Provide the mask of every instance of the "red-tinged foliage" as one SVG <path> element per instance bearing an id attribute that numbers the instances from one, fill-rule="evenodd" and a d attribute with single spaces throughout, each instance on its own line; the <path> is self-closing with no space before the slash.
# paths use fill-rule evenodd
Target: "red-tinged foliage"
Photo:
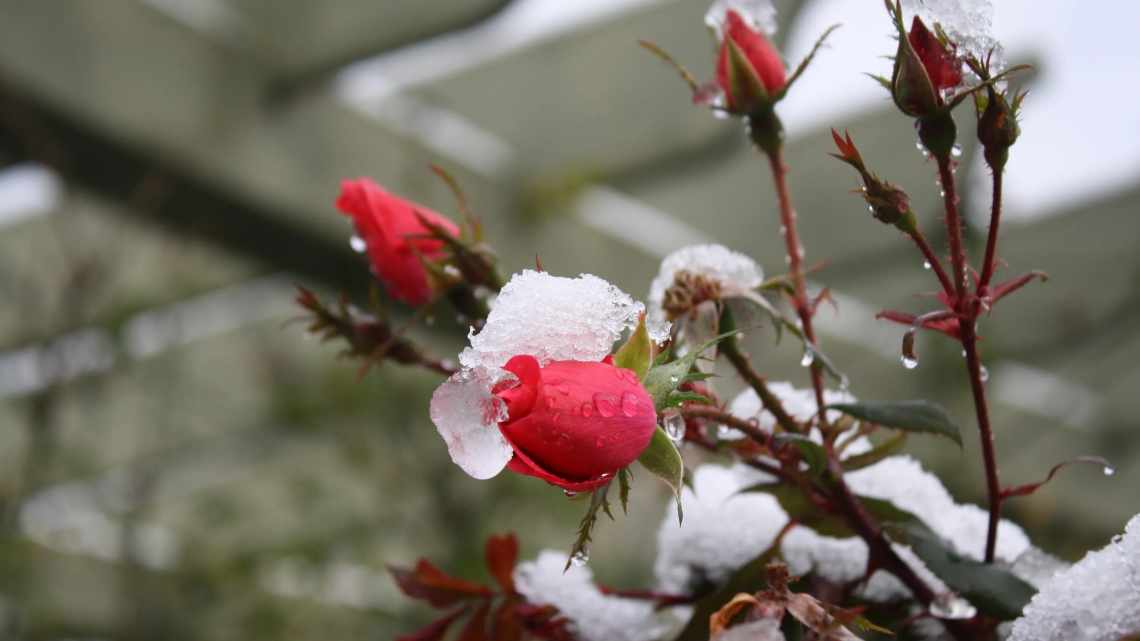
<path id="1" fill-rule="evenodd" d="M 485 554 L 487 567 L 491 575 L 506 594 L 515 594 L 515 588 L 512 573 L 518 559 L 518 540 L 512 532 L 504 535 L 493 535 L 488 538 L 485 545 Z"/>
<path id="2" fill-rule="evenodd" d="M 490 612 L 491 604 L 490 599 L 479 606 L 472 615 L 455 641 L 490 641 L 490 631 L 488 627 L 488 616 Z"/>
<path id="3" fill-rule="evenodd" d="M 452 624 L 461 616 L 466 612 L 466 608 L 461 608 L 431 623 L 417 631 L 410 634 L 397 637 L 395 641 L 440 641 L 445 635 Z"/>
<path id="4" fill-rule="evenodd" d="M 523 636 L 523 625 L 514 607 L 515 598 L 509 597 L 502 602 L 494 612 L 493 621 L 493 641 L 520 641 Z"/>
<path id="5" fill-rule="evenodd" d="M 494 593 L 487 587 L 447 575 L 425 559 L 420 559 L 414 570 L 409 570 L 391 567 L 389 569 L 401 591 L 411 598 L 425 601 L 437 608 L 444 608 L 460 602 L 476 598 L 488 598 Z"/>

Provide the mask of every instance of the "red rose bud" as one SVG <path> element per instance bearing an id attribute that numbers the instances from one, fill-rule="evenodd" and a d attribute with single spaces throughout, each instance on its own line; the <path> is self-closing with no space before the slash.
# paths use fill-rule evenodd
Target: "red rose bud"
<path id="1" fill-rule="evenodd" d="M 995 91 L 992 87 L 987 87 L 987 94 L 975 93 L 975 102 L 978 109 L 977 136 L 983 147 L 985 160 L 990 167 L 999 171 L 1003 168 L 1008 158 L 1008 150 L 1016 141 L 1020 134 L 1018 115 L 1021 102 L 1025 96 L 1024 92 L 1015 94 L 1011 105 L 1005 93 Z"/>
<path id="2" fill-rule="evenodd" d="M 595 488 L 611 480 L 614 473 L 632 463 L 648 445 L 655 431 L 657 418 L 652 399 L 631 370 L 616 367 L 607 362 L 553 361 L 542 367 L 532 355 L 520 355 L 512 358 L 503 368 L 517 376 L 518 380 L 497 386 L 492 392 L 507 405 L 508 419 L 500 423 L 501 431 L 515 453 L 507 467 L 518 473 L 534 476 L 571 491 L 583 491 Z"/>
<path id="3" fill-rule="evenodd" d="M 908 115 L 920 118 L 931 116 L 944 109 L 943 91 L 958 86 L 962 81 L 961 62 L 926 26 L 918 16 L 914 17 L 909 34 L 905 32 L 899 7 L 888 4 L 899 33 L 899 43 L 890 85 L 893 99 L 899 108 Z"/>
<path id="4" fill-rule="evenodd" d="M 430 237 L 432 233 L 424 224 L 424 220 L 453 236 L 458 237 L 459 229 L 451 220 L 431 210 L 388 193 L 369 178 L 344 181 L 335 205 L 341 212 L 353 219 L 358 234 L 363 240 L 375 276 L 384 283 L 391 296 L 412 306 L 426 304 L 432 299 L 434 291 L 423 262 L 438 262 L 444 258 L 444 241 Z"/>
<path id="5" fill-rule="evenodd" d="M 779 54 L 764 35 L 752 29 L 734 9 L 726 13 L 725 34 L 719 53 L 716 68 L 716 83 L 724 91 L 726 110 L 736 113 L 749 113 L 757 107 L 771 103 L 771 97 L 781 91 L 786 83 L 785 69 Z"/>

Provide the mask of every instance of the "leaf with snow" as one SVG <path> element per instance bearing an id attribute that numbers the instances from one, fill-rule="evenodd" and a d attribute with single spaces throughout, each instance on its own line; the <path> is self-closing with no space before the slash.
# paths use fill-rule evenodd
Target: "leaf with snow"
<path id="1" fill-rule="evenodd" d="M 947 437 L 962 447 L 962 439 L 959 428 L 942 406 L 925 400 L 909 400 L 905 401 L 863 401 L 856 403 L 831 403 L 827 407 L 858 419 L 868 421 L 882 426 L 906 431 L 930 433 Z"/>

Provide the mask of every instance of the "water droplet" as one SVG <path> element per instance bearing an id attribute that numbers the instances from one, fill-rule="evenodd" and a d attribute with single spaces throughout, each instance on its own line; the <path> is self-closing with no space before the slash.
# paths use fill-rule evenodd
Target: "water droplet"
<path id="1" fill-rule="evenodd" d="M 976 608 L 966 600 L 953 593 L 945 593 L 937 597 L 931 603 L 929 607 L 930 613 L 937 618 L 955 620 L 960 620 L 973 618 L 977 613 Z"/>
<path id="2" fill-rule="evenodd" d="M 679 444 L 684 438 L 686 429 L 684 419 L 680 412 L 674 409 L 665 411 L 662 420 L 665 433 L 674 444 Z"/>
<path id="3" fill-rule="evenodd" d="M 962 147 L 958 144 L 953 144 L 951 151 L 951 155 L 956 158 L 961 157 L 963 152 Z"/>
<path id="4" fill-rule="evenodd" d="M 809 347 L 805 347 L 803 354 L 800 361 L 800 365 L 803 367 L 809 367 L 814 363 L 815 357 L 813 350 Z"/>
<path id="5" fill-rule="evenodd" d="M 587 402 L 582 404 L 581 409 L 581 415 L 586 418 L 592 417 L 594 412 L 594 408 L 593 404 Z"/>
<path id="6" fill-rule="evenodd" d="M 349 240 L 350 247 L 357 253 L 363 253 L 367 250 L 367 245 L 364 239 L 357 235 L 352 235 Z"/>
<path id="7" fill-rule="evenodd" d="M 606 418 L 613 417 L 618 411 L 620 400 L 616 397 L 607 393 L 598 393 L 594 395 L 593 401 L 599 415 Z"/>
<path id="8" fill-rule="evenodd" d="M 845 392 L 849 391 L 850 385 L 850 381 L 849 377 L 845 374 L 841 374 L 839 382 L 839 391 Z"/>
<path id="9" fill-rule="evenodd" d="M 946 195 L 946 193 L 944 189 L 940 189 L 939 192 L 939 196 L 944 198 Z"/>
<path id="10" fill-rule="evenodd" d="M 570 558 L 571 565 L 578 567 L 583 567 L 589 562 L 589 553 L 584 547 L 575 552 Z"/>
<path id="11" fill-rule="evenodd" d="M 568 490 L 564 490 L 564 494 L 567 498 L 571 498 L 576 497 L 578 493 L 574 491 Z"/>
<path id="12" fill-rule="evenodd" d="M 869 204 L 867 208 L 870 213 L 874 214 L 875 210 L 874 206 Z"/>
<path id="13" fill-rule="evenodd" d="M 678 384 L 680 380 L 678 376 L 670 376 L 670 383 L 674 385 Z"/>
<path id="14" fill-rule="evenodd" d="M 623 394 L 621 401 L 621 409 L 623 414 L 628 417 L 632 417 L 637 415 L 640 405 L 640 401 L 637 395 L 631 392 L 627 392 Z"/>
<path id="15" fill-rule="evenodd" d="M 932 265 L 930 261 L 924 261 L 923 266 L 924 270 L 928 270 L 932 269 Z"/>
<path id="16" fill-rule="evenodd" d="M 781 236 L 786 236 L 787 232 L 787 229 L 785 225 L 780 225 L 779 230 Z"/>
<path id="17" fill-rule="evenodd" d="M 921 153 L 924 158 L 929 158 L 930 153 L 919 139 L 916 143 L 916 149 Z"/>
<path id="18" fill-rule="evenodd" d="M 965 349 L 964 348 L 961 352 L 962 357 L 965 358 L 967 357 L 967 353 Z"/>
<path id="19" fill-rule="evenodd" d="M 444 265 L 443 270 L 444 274 L 451 278 L 456 279 L 461 279 L 462 275 L 461 271 L 454 265 Z"/>
<path id="20" fill-rule="evenodd" d="M 746 435 L 742 432 L 736 429 L 722 425 L 717 425 L 717 436 L 718 440 L 742 440 Z"/>
<path id="21" fill-rule="evenodd" d="M 1103 474 L 1106 476 L 1111 476 L 1115 475 L 1116 471 L 1114 467 L 1110 465 L 1106 465 L 1103 469 Z"/>
<path id="22" fill-rule="evenodd" d="M 989 371 L 984 365 L 980 365 L 979 370 L 979 377 L 982 382 L 987 382 L 989 379 Z"/>
<path id="23" fill-rule="evenodd" d="M 901 362 L 904 367 L 909 370 L 917 367 L 919 362 L 917 357 L 903 354 L 901 357 Z"/>

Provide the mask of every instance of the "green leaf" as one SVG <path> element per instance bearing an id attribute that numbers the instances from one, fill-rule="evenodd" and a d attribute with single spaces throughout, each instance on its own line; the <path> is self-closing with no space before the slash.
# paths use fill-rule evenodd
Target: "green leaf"
<path id="1" fill-rule="evenodd" d="M 650 369 L 642 381 L 643 385 L 653 398 L 657 410 L 661 410 L 667 407 L 669 397 L 681 383 L 687 380 L 700 380 L 703 376 L 699 373 L 689 373 L 696 361 L 702 353 L 725 338 L 737 332 L 733 331 L 719 335 L 699 346 L 693 348 L 684 356 L 667 363 L 656 365 Z"/>
<path id="2" fill-rule="evenodd" d="M 631 486 L 632 476 L 631 470 L 627 467 L 618 470 L 619 490 L 619 495 L 623 513 L 628 514 L 628 500 Z"/>
<path id="3" fill-rule="evenodd" d="M 712 404 L 712 400 L 701 394 L 694 392 L 678 391 L 670 394 L 665 401 L 665 407 L 678 407 L 686 403 Z"/>
<path id="4" fill-rule="evenodd" d="M 644 467 L 669 485 L 677 499 L 678 515 L 681 520 L 680 493 L 683 486 L 684 472 L 684 466 L 680 453 L 661 427 L 657 427 L 649 444 L 639 457 L 639 461 Z"/>
<path id="5" fill-rule="evenodd" d="M 707 641 L 709 637 L 709 617 L 739 593 L 753 593 L 765 587 L 767 582 L 767 566 L 779 554 L 780 537 L 765 551 L 735 571 L 722 586 L 708 593 L 695 603 L 693 614 L 680 634 L 676 637 L 675 641 Z"/>
<path id="6" fill-rule="evenodd" d="M 773 437 L 774 441 L 780 445 L 790 443 L 798 449 L 802 460 L 808 465 L 809 474 L 815 478 L 822 477 L 827 468 L 827 455 L 821 445 L 800 434 L 780 433 Z"/>
<path id="7" fill-rule="evenodd" d="M 572 546 L 564 570 L 568 569 L 576 555 L 588 553 L 588 546 L 592 536 L 592 531 L 597 522 L 599 510 L 604 511 L 613 519 L 608 503 L 607 495 L 610 484 L 608 483 L 590 492 L 590 506 L 579 525 L 576 540 Z"/>
<path id="8" fill-rule="evenodd" d="M 892 537 L 908 543 L 929 569 L 958 594 L 967 599 L 983 613 L 1004 620 L 1011 620 L 1020 616 L 1025 606 L 1036 592 L 1033 587 L 1003 568 L 960 556 L 942 538 L 919 522 L 889 527 Z"/>
<path id="9" fill-rule="evenodd" d="M 632 370 L 640 379 L 644 379 L 650 368 L 653 358 L 653 345 L 645 325 L 645 313 L 640 316 L 638 324 L 625 343 L 614 355 L 614 365 L 620 367 Z"/>
<path id="10" fill-rule="evenodd" d="M 883 426 L 910 432 L 922 432 L 945 436 L 962 446 L 962 439 L 959 428 L 953 421 L 945 409 L 939 405 L 925 400 L 911 400 L 907 401 L 866 401 L 855 403 L 841 403 L 829 405 L 828 409 L 836 410 L 858 419 L 868 421 Z"/>
<path id="11" fill-rule="evenodd" d="M 805 496 L 801 488 L 792 485 L 769 483 L 761 483 L 744 488 L 739 492 L 765 492 L 775 497 L 786 514 L 820 534 L 840 538 L 852 537 L 857 534 L 842 515 L 829 512 L 814 503 Z M 915 515 L 899 508 L 888 501 L 862 496 L 856 496 L 866 511 L 876 518 L 880 523 L 922 523 Z"/>
<path id="12" fill-rule="evenodd" d="M 842 461 L 842 467 L 847 471 L 852 471 L 864 468 L 874 464 L 902 449 L 907 437 L 907 432 L 898 432 L 897 434 L 867 452 L 849 457 Z"/>

